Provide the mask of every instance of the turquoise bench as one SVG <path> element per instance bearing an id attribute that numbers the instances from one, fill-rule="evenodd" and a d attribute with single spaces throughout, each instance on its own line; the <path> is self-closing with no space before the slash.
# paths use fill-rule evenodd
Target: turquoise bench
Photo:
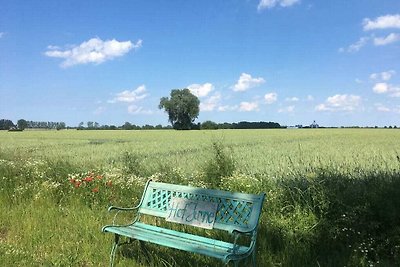
<path id="1" fill-rule="evenodd" d="M 131 241 L 135 239 L 140 241 L 149 242 L 168 247 L 201 254 L 220 259 L 226 264 L 232 261 L 236 267 L 240 261 L 252 256 L 252 264 L 256 266 L 255 255 L 258 223 L 265 195 L 264 193 L 259 195 L 239 193 L 177 185 L 158 182 L 148 181 L 146 185 L 139 205 L 133 208 L 109 207 L 109 211 L 117 211 L 112 225 L 107 225 L 102 228 L 103 232 L 111 233 L 115 235 L 110 258 L 110 265 L 113 267 L 116 249 L 120 243 L 120 237 L 124 237 Z M 194 218 L 201 224 L 207 224 L 203 228 L 224 230 L 231 234 L 232 238 L 228 242 L 198 235 L 183 232 L 145 223 L 141 219 L 141 215 L 147 215 L 159 217 L 166 219 L 179 215 L 173 219 L 186 220 L 185 224 L 191 224 Z M 135 212 L 132 222 L 126 225 L 114 225 L 115 219 L 119 212 Z M 244 244 L 242 239 L 246 239 L 248 244 Z M 178 205 L 182 205 L 178 210 Z"/>

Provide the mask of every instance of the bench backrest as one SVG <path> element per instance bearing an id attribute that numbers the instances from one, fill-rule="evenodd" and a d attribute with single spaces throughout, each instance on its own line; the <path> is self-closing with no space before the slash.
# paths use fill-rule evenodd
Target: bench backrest
<path id="1" fill-rule="evenodd" d="M 141 202 L 139 213 L 161 217 L 167 217 L 167 209 L 169 202 L 172 197 L 184 198 L 192 200 L 196 200 L 213 202 L 218 204 L 214 226 L 214 228 L 229 231 L 237 230 L 245 232 L 255 230 L 261 211 L 263 201 L 265 197 L 265 194 L 256 195 L 252 194 L 236 193 L 218 190 L 198 188 L 194 187 L 178 185 L 149 181 L 146 186 Z"/>

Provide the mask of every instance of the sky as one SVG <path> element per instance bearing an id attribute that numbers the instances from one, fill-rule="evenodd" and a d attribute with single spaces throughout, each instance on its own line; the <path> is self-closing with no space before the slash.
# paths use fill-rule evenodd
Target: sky
<path id="1" fill-rule="evenodd" d="M 371 126 L 400 125 L 400 0 L 243 0 L 217 1 L 213 0 L 195 1 L 182 0 L 168 1 L 47 1 L 0 0 L 0 119 L 66 122 L 68 126 L 77 126 L 80 122 L 95 121 L 101 124 L 120 125 L 129 122 L 137 125 L 152 124 L 168 125 L 168 115 L 158 108 L 161 97 L 169 96 L 171 89 L 189 88 L 200 100 L 200 113 L 196 122 L 211 120 L 216 122 L 273 121 L 285 125 L 308 125 L 315 121 L 322 126 Z"/>

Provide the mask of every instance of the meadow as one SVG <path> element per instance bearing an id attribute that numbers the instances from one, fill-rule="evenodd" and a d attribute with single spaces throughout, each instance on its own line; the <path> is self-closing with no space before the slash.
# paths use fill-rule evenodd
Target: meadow
<path id="1" fill-rule="evenodd" d="M 108 266 L 112 235 L 100 233 L 101 226 L 112 222 L 112 215 L 107 212 L 107 205 L 132 206 L 138 203 L 145 183 L 149 178 L 165 182 L 251 193 L 265 192 L 267 196 L 260 221 L 257 251 L 258 266 L 400 266 L 400 129 L 280 129 L 276 130 L 241 130 L 191 131 L 158 130 L 144 131 L 80 131 L 74 130 L 46 131 L 0 132 L 0 266 Z M 123 248 L 117 256 L 117 266 L 223 266 L 219 262 L 206 257 L 150 245 L 144 249 L 135 243 Z"/>

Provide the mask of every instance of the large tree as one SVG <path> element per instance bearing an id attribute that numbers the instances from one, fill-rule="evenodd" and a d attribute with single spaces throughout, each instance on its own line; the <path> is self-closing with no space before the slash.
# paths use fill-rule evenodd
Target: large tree
<path id="1" fill-rule="evenodd" d="M 191 129 L 194 121 L 199 115 L 199 107 L 200 101 L 196 96 L 191 93 L 189 89 L 173 89 L 170 94 L 170 98 L 166 97 L 162 97 L 160 100 L 159 108 L 164 110 L 168 113 L 169 119 L 174 129 L 185 130 Z"/>
<path id="2" fill-rule="evenodd" d="M 26 120 L 22 119 L 21 119 L 17 121 L 17 125 L 18 129 L 23 130 L 28 127 L 28 122 Z"/>

